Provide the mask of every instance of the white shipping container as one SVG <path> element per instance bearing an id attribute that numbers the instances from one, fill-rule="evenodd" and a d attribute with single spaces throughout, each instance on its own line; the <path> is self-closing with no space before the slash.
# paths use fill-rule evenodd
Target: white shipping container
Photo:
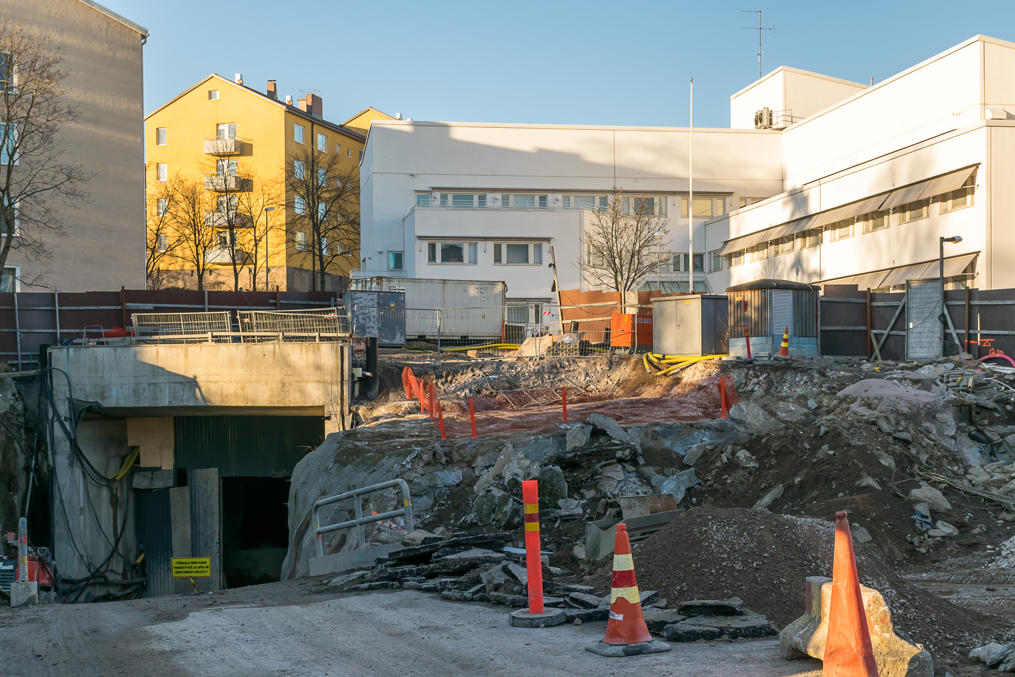
<path id="1" fill-rule="evenodd" d="M 352 290 L 377 291 L 399 291 L 405 293 L 406 322 L 406 335 L 408 339 L 423 337 L 435 338 L 439 335 L 445 338 L 500 339 L 504 326 L 504 308 L 506 304 L 506 286 L 505 282 L 485 281 L 382 277 L 354 278 L 349 282 Z M 440 326 L 438 331 L 438 314 L 440 318 Z"/>

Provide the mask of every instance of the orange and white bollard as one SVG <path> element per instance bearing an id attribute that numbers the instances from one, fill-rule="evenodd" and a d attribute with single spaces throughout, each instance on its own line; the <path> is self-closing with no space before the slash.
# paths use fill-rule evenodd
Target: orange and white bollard
<path id="1" fill-rule="evenodd" d="M 471 422 L 472 439 L 478 439 L 475 417 L 474 405 L 472 396 L 470 396 L 468 402 L 469 406 L 470 424 Z"/>
<path id="2" fill-rule="evenodd" d="M 528 609 L 519 609 L 510 614 L 510 625 L 517 627 L 549 627 L 564 623 L 565 617 L 563 610 L 544 607 L 542 577 L 542 564 L 540 544 L 538 501 L 538 480 L 528 480 L 522 482 L 524 528 L 527 572 Z"/>

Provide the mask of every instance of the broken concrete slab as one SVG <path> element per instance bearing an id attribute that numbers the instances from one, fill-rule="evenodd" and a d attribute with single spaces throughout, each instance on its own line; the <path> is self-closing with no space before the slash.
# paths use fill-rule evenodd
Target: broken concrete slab
<path id="1" fill-rule="evenodd" d="M 861 585 L 861 595 L 880 677 L 934 677 L 933 661 L 929 653 L 920 645 L 915 645 L 903 639 L 896 634 L 887 605 L 878 591 Z M 779 635 L 782 655 L 788 659 L 810 657 L 823 659 L 828 629 L 828 613 L 831 601 L 832 579 L 825 577 L 807 577 L 806 582 L 807 593 L 805 613 L 782 630 Z"/>
<path id="2" fill-rule="evenodd" d="M 748 614 L 740 616 L 697 616 L 686 619 L 685 623 L 716 628 L 722 637 L 730 639 L 747 639 L 760 638 L 777 634 L 775 627 L 765 616 L 758 614 Z"/>
<path id="3" fill-rule="evenodd" d="M 643 608 L 643 616 L 649 631 L 655 634 L 661 634 L 664 628 L 668 625 L 673 625 L 687 619 L 689 617 L 680 613 L 675 609 Z"/>
<path id="4" fill-rule="evenodd" d="M 498 551 L 513 540 L 515 534 L 509 533 L 492 533 L 488 534 L 481 534 L 457 536 L 435 542 L 428 542 L 421 545 L 396 550 L 387 554 L 387 560 L 411 563 L 422 563 L 429 562 L 434 553 L 440 550 L 449 550 L 453 548 L 459 548 L 463 549 L 476 547 L 489 549 Z"/>
<path id="5" fill-rule="evenodd" d="M 686 642 L 718 639 L 720 636 L 720 629 L 712 626 L 694 624 L 692 618 L 687 620 L 665 626 L 661 634 L 667 641 Z"/>
<path id="6" fill-rule="evenodd" d="M 588 445 L 591 434 L 593 429 L 591 425 L 583 424 L 568 429 L 565 434 L 565 452 L 569 452 L 583 448 Z"/>
<path id="7" fill-rule="evenodd" d="M 588 418 L 586 423 L 605 433 L 611 438 L 620 443 L 637 446 L 636 442 L 620 425 L 616 420 L 598 413 L 593 413 Z"/>
<path id="8" fill-rule="evenodd" d="M 600 597 L 593 594 L 571 592 L 565 595 L 564 599 L 569 603 L 578 608 L 584 608 L 591 609 L 600 607 Z"/>
<path id="9" fill-rule="evenodd" d="M 914 503 L 927 503 L 932 510 L 947 512 L 951 511 L 952 507 L 950 503 L 939 490 L 923 482 L 920 488 L 911 489 L 908 495 L 908 500 Z"/>
<path id="10" fill-rule="evenodd" d="M 594 608 L 590 609 L 584 608 L 578 609 L 572 608 L 570 609 L 566 608 L 563 610 L 567 622 L 573 622 L 576 620 L 583 622 L 603 621 L 608 620 L 609 611 L 606 609 Z"/>
<path id="11" fill-rule="evenodd" d="M 784 484 L 779 484 L 771 489 L 754 504 L 753 509 L 758 510 L 767 510 L 772 503 L 782 497 L 784 490 Z"/>
<path id="12" fill-rule="evenodd" d="M 686 616 L 738 616 L 744 614 L 744 604 L 742 600 L 738 598 L 731 598 L 726 600 L 691 600 L 680 603 L 677 607 L 677 612 Z"/>

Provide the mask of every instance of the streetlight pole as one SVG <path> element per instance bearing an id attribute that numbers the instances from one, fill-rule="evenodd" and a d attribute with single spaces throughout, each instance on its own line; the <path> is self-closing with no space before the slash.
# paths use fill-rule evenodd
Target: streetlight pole
<path id="1" fill-rule="evenodd" d="M 275 209 L 275 207 L 265 207 L 265 221 L 266 225 L 265 236 L 265 290 L 270 292 L 270 279 L 269 275 L 270 271 L 269 258 L 269 237 L 270 233 L 269 222 L 269 213 Z"/>
<path id="2" fill-rule="evenodd" d="M 942 358 L 946 355 L 947 335 L 947 329 L 948 325 L 946 315 L 947 311 L 946 298 L 944 286 L 944 270 L 943 263 L 944 243 L 957 243 L 962 241 L 962 236 L 953 236 L 949 237 L 939 236 L 939 276 L 941 293 L 941 314 L 939 318 L 942 325 L 941 347 L 942 351 Z"/>
<path id="3" fill-rule="evenodd" d="M 694 291 L 693 283 L 694 269 L 693 261 L 694 257 L 693 232 L 693 76 L 690 80 L 689 107 L 688 150 L 689 167 L 688 171 L 689 175 L 688 214 L 688 232 L 689 236 L 688 259 L 687 263 L 688 267 L 688 280 L 689 282 L 688 293 L 693 295 Z"/>

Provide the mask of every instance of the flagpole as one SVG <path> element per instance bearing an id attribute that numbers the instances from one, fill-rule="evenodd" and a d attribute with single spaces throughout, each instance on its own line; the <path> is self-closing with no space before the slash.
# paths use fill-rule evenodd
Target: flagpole
<path id="1" fill-rule="evenodd" d="M 688 176 L 689 183 L 688 196 L 688 232 L 689 236 L 688 259 L 688 278 L 689 282 L 688 293 L 694 293 L 693 282 L 693 257 L 694 253 L 693 236 L 693 118 L 693 76 L 690 80 L 690 93 L 689 104 L 690 112 L 688 134 L 688 155 L 689 159 Z"/>

